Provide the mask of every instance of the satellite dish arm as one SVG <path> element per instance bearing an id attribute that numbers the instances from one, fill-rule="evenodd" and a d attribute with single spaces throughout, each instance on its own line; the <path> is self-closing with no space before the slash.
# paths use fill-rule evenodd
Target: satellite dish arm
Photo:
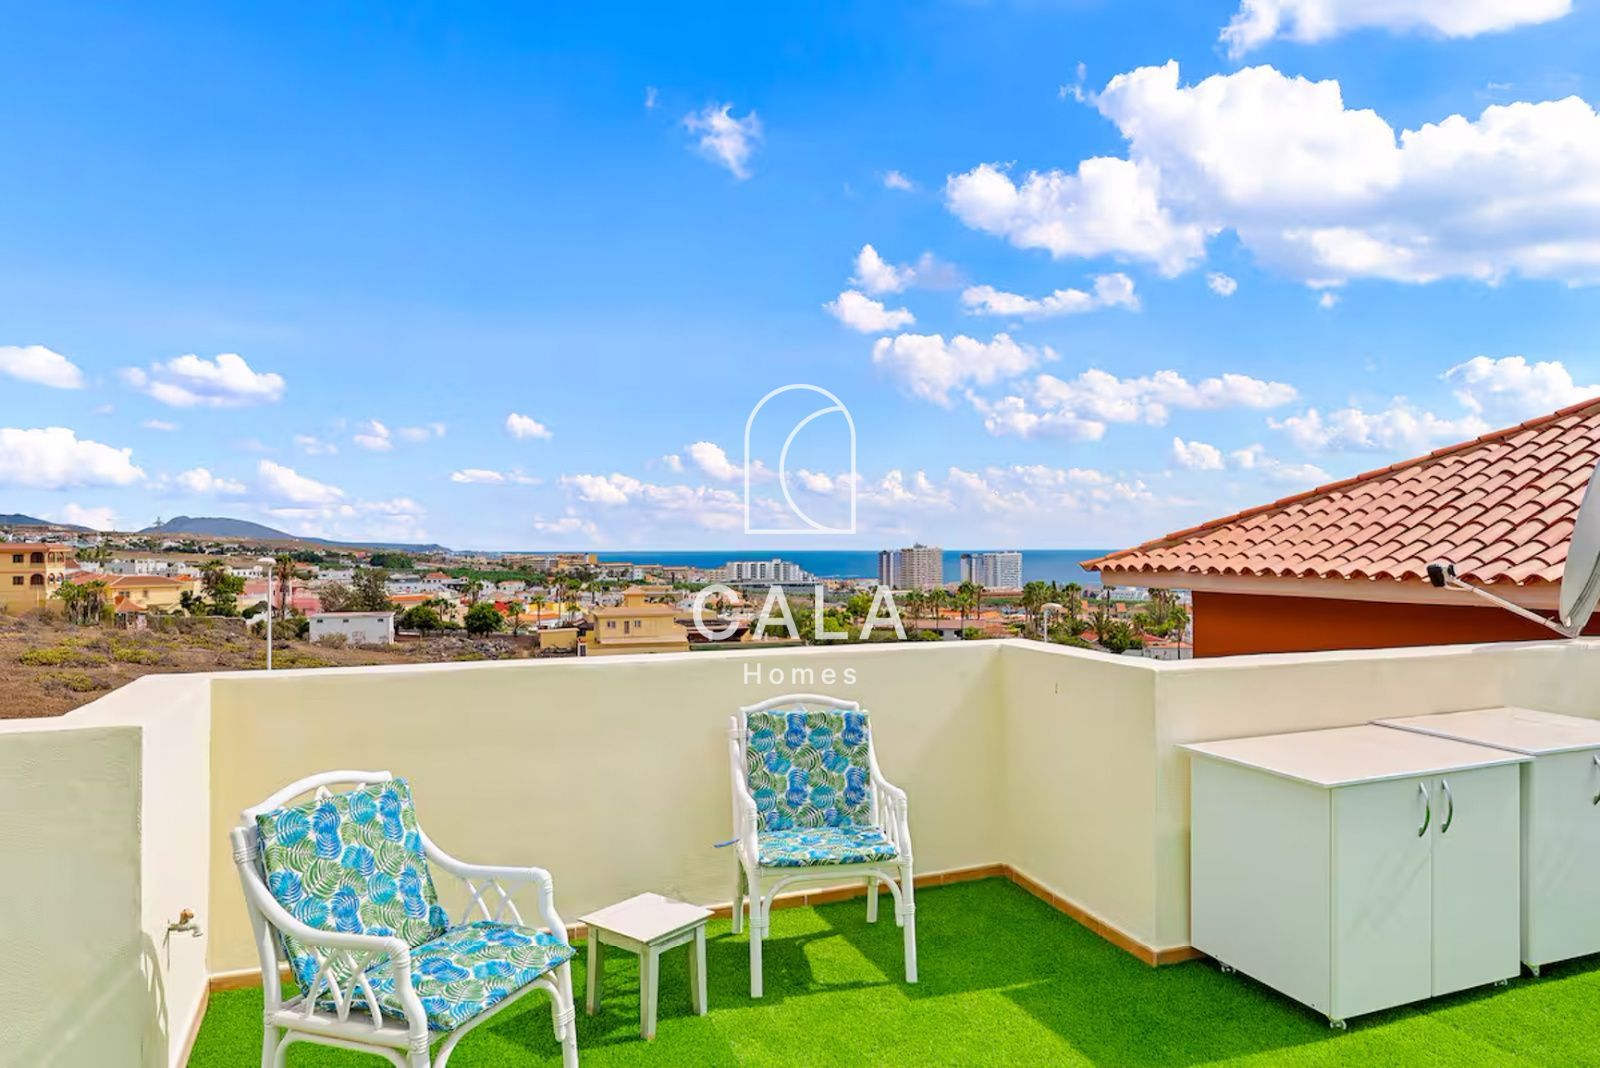
<path id="1" fill-rule="evenodd" d="M 1565 625 L 1491 593 L 1484 589 L 1467 583 L 1456 576 L 1454 565 L 1447 562 L 1435 562 L 1427 565 L 1427 572 L 1433 587 L 1463 590 L 1499 607 L 1552 630 L 1563 637 L 1574 638 L 1582 629 L 1584 622 L 1579 620 L 1575 625 Z"/>

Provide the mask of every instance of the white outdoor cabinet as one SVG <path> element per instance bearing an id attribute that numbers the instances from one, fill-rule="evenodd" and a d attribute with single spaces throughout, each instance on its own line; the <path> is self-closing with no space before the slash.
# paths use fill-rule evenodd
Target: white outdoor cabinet
<path id="1" fill-rule="evenodd" d="M 1324 1014 L 1339 1028 L 1349 1017 L 1510 978 L 1519 972 L 1518 764 L 1529 758 L 1507 751 L 1371 725 L 1185 745 L 1191 753 L 1191 943 L 1203 952 Z"/>
<path id="2" fill-rule="evenodd" d="M 1529 709 L 1502 707 L 1380 721 L 1381 725 L 1515 751 L 1531 758 L 1521 769 L 1521 960 L 1537 975 L 1542 965 L 1600 951 L 1600 823 L 1600 722 Z"/>

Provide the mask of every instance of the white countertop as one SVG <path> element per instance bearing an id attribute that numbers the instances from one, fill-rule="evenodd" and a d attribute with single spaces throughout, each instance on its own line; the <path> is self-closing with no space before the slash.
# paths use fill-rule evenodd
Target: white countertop
<path id="1" fill-rule="evenodd" d="M 1540 755 L 1600 748 L 1600 721 L 1517 707 L 1494 707 L 1431 715 L 1388 719 L 1375 721 L 1383 726 L 1500 748 L 1532 755 Z"/>
<path id="2" fill-rule="evenodd" d="M 1409 731 L 1369 725 L 1187 744 L 1181 747 L 1194 754 L 1266 772 L 1319 787 L 1334 787 L 1525 762 L 1532 758 L 1518 753 Z"/>

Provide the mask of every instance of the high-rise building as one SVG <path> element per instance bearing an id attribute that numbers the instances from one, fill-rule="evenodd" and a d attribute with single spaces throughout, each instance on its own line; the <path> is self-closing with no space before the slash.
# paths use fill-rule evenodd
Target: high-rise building
<path id="1" fill-rule="evenodd" d="M 989 589 L 1020 589 L 1022 585 L 1022 555 L 1020 551 L 961 553 L 960 562 L 961 580 L 975 582 Z"/>
<path id="2" fill-rule="evenodd" d="M 914 589 L 930 589 L 944 585 L 942 548 L 919 544 L 898 550 L 899 566 L 898 580 L 893 585 L 899 588 Z"/>
<path id="3" fill-rule="evenodd" d="M 899 550 L 881 550 L 878 555 L 878 585 L 893 588 L 901 587 L 901 554 Z"/>
<path id="4" fill-rule="evenodd" d="M 721 581 L 733 583 L 803 584 L 815 581 L 813 576 L 793 562 L 775 558 L 771 560 L 741 561 L 730 561 L 719 570 L 718 576 Z"/>

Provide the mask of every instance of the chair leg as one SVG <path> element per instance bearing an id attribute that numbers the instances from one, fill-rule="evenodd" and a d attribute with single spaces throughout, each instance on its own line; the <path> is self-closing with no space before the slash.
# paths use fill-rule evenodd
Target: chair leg
<path id="1" fill-rule="evenodd" d="M 907 983 L 912 984 L 917 983 L 917 962 L 915 932 L 915 913 L 913 879 L 913 873 L 909 865 L 903 865 L 901 871 L 901 899 L 897 907 L 897 921 L 904 929 L 904 949 L 906 976 Z"/>
<path id="2" fill-rule="evenodd" d="M 579 1068 L 576 1036 L 575 1005 L 571 974 L 571 965 L 568 961 L 558 968 L 556 985 L 559 996 L 552 1000 L 552 1007 L 555 1035 L 562 1048 L 563 1068 Z"/>
<path id="3" fill-rule="evenodd" d="M 742 861 L 736 860 L 736 874 L 735 889 L 732 901 L 731 924 L 732 933 L 736 935 L 742 932 L 743 927 L 745 900 L 745 873 Z"/>
<path id="4" fill-rule="evenodd" d="M 875 923 L 878 918 L 878 904 L 879 882 L 875 876 L 869 876 L 867 880 L 866 909 L 866 919 L 868 923 Z"/>
<path id="5" fill-rule="evenodd" d="M 280 1028 L 269 1025 L 264 1028 L 263 1046 L 261 1062 L 262 1068 L 273 1068 L 280 1063 L 277 1056 L 278 1049 L 283 1033 Z"/>
<path id="6" fill-rule="evenodd" d="M 750 932 L 749 936 L 750 954 L 750 989 L 752 998 L 759 998 L 763 997 L 762 942 L 767 930 L 767 913 L 760 881 L 758 877 L 750 886 Z"/>

